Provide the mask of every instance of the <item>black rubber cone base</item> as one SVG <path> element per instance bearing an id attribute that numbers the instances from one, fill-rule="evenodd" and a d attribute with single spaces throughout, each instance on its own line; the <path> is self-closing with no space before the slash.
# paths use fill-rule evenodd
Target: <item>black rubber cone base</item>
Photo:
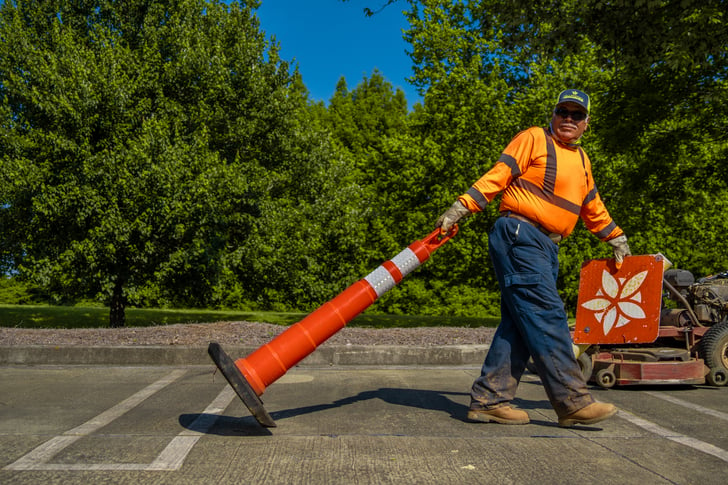
<path id="1" fill-rule="evenodd" d="M 233 360 L 226 354 L 218 343 L 213 342 L 209 344 L 208 353 L 218 368 L 231 386 L 261 426 L 268 427 L 276 427 L 277 425 L 265 409 L 262 402 L 259 397 L 250 385 L 244 376 L 235 365 Z"/>

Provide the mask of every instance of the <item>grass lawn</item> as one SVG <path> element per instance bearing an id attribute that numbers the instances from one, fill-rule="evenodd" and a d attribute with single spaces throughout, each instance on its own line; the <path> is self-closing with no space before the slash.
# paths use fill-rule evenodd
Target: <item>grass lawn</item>
<path id="1" fill-rule="evenodd" d="M 52 306 L 36 305 L 0 305 L 0 327 L 41 328 L 96 328 L 108 326 L 109 308 L 100 307 Z M 307 315 L 302 313 L 254 312 L 237 311 L 158 309 L 149 309 L 127 308 L 126 313 L 126 326 L 131 327 L 138 327 L 187 323 L 207 323 L 219 321 L 252 321 L 283 325 L 290 325 L 299 321 Z M 471 317 L 379 315 L 364 313 L 354 319 L 348 326 L 380 328 L 438 326 L 459 327 L 496 327 L 499 321 L 498 317 L 479 318 Z"/>

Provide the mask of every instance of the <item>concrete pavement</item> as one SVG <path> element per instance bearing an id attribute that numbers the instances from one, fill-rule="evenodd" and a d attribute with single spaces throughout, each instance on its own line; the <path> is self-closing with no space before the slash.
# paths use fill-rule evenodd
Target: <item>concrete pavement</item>
<path id="1" fill-rule="evenodd" d="M 162 484 L 249 483 L 294 484 L 328 483 L 537 484 L 724 484 L 728 473 L 728 389 L 699 386 L 592 389 L 596 399 L 618 405 L 620 414 L 596 426 L 560 429 L 537 375 L 524 375 L 515 404 L 528 411 L 532 423 L 522 426 L 470 423 L 466 418 L 470 385 L 478 373 L 488 346 L 405 347 L 401 346 L 323 346 L 267 388 L 262 398 L 277 427 L 261 428 L 212 364 L 205 347 L 0 347 L 0 483 L 158 483 Z M 224 346 L 231 358 L 246 357 L 254 348 Z"/>
<path id="2" fill-rule="evenodd" d="M 294 368 L 268 388 L 262 398 L 278 427 L 261 428 L 212 366 L 3 366 L 0 372 L 0 483 L 26 484 L 47 483 L 239 484 L 244 483 L 299 484 L 367 484 L 371 483 L 466 484 L 723 484 L 728 473 L 727 388 L 688 387 L 684 388 L 594 391 L 597 399 L 615 403 L 622 409 L 617 416 L 596 426 L 562 429 L 558 425 L 537 376 L 525 375 L 515 404 L 528 411 L 532 423 L 522 426 L 470 423 L 466 418 L 469 385 L 479 372 L 476 366 L 303 366 Z"/>

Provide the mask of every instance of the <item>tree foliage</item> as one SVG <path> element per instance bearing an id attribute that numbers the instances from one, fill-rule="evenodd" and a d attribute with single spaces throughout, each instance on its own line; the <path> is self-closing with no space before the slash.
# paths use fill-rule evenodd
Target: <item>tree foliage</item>
<path id="1" fill-rule="evenodd" d="M 305 220 L 321 224 L 322 212 L 311 207 L 331 205 L 324 195 L 336 189 L 322 176 L 334 161 L 315 131 L 304 129 L 306 99 L 286 64 L 279 59 L 276 46 L 269 47 L 250 8 L 198 0 L 163 1 L 5 2 L 0 13 L 0 75 L 3 99 L 2 225 L 4 229 L 3 259 L 13 262 L 22 275 L 45 287 L 57 298 L 98 295 L 111 305 L 111 325 L 123 325 L 123 310 L 128 300 L 134 304 L 209 305 L 231 291 L 227 284 L 240 289 L 243 301 L 267 303 L 270 299 L 260 287 L 281 289 L 281 280 L 297 278 L 269 269 L 283 260 L 282 249 L 295 253 L 290 244 L 275 241 Z M 306 291 L 308 285 L 298 283 L 295 289 Z"/>
<path id="2" fill-rule="evenodd" d="M 724 0 L 696 1 L 654 0 L 639 2 L 589 0 L 585 2 L 483 2 L 480 17 L 484 29 L 496 27 L 508 33 L 504 38 L 506 47 L 513 50 L 520 46 L 522 55 L 566 59 L 590 44 L 594 48 L 596 68 L 610 74 L 607 82 L 597 85 L 598 105 L 593 123 L 600 155 L 611 158 L 613 167 L 605 176 L 618 220 L 628 229 L 639 252 L 664 252 L 676 263 L 703 275 L 724 267 L 728 262 L 724 254 L 706 257 L 709 246 L 725 248 L 726 220 L 720 208 L 726 201 L 725 171 L 728 113 L 725 94 L 728 71 L 728 6 Z M 571 22 L 556 21 L 563 18 L 575 19 Z"/>
<path id="3" fill-rule="evenodd" d="M 584 2 L 427 0 L 400 2 L 393 0 L 383 4 L 408 4 L 411 29 L 404 34 L 412 47 L 413 82 L 425 96 L 424 111 L 412 115 L 426 131 L 417 131 L 444 154 L 447 170 L 439 175 L 440 186 L 431 188 L 443 196 L 442 209 L 491 165 L 510 138 L 521 128 L 547 123 L 556 93 L 572 85 L 592 93 L 593 107 L 591 128 L 583 142 L 592 159 L 598 187 L 616 221 L 628 232 L 635 253 L 664 253 L 678 265 L 704 275 L 727 266 L 724 238 L 726 221 L 721 209 L 725 200 L 726 122 L 726 48 L 728 41 L 725 1 L 684 1 L 606 2 L 594 0 Z M 581 227 L 561 247 L 561 287 L 569 305 L 575 303 L 580 263 L 589 258 L 609 256 L 609 252 Z M 459 262 L 474 263 L 484 275 L 471 280 L 459 275 L 451 280 L 451 293 L 463 293 L 476 281 L 489 288 L 487 262 L 459 254 Z M 483 233 L 496 215 L 492 212 L 477 216 L 467 228 Z M 470 245 L 461 235 L 458 245 Z"/>
<path id="4" fill-rule="evenodd" d="M 520 129 L 547 124 L 557 92 L 575 86 L 592 94 L 592 121 L 582 144 L 591 157 L 598 188 L 616 222 L 626 230 L 634 253 L 663 253 L 677 265 L 702 275 L 727 269 L 726 235 L 728 99 L 726 80 L 728 35 L 725 0 L 565 1 L 386 0 L 368 10 L 405 6 L 414 83 L 425 99 L 410 111 L 403 93 L 376 70 L 350 87 L 342 77 L 328 103 L 312 102 L 296 67 L 280 58 L 278 46 L 266 38 L 254 14 L 259 2 L 230 3 L 213 0 L 15 0 L 0 6 L 0 271 L 42 289 L 53 302 L 95 299 L 111 305 L 111 325 L 122 325 L 124 306 L 203 306 L 310 311 L 431 230 L 438 216 L 497 160 L 503 148 Z M 497 313 L 499 294 L 487 251 L 487 232 L 497 215 L 497 202 L 461 225 L 461 233 L 428 263 L 375 304 L 374 311 L 420 314 L 481 315 Z M 560 286 L 568 308 L 573 309 L 582 261 L 611 253 L 581 225 L 560 247 Z"/>

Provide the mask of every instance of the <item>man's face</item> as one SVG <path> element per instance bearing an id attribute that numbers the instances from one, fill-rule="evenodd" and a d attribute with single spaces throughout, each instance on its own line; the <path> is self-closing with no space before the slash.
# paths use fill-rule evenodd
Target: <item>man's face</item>
<path id="1" fill-rule="evenodd" d="M 575 143 L 582 135 L 586 129 L 588 124 L 588 119 L 586 113 L 580 105 L 571 102 L 567 102 L 558 105 L 555 109 L 552 118 L 552 127 L 558 138 L 567 143 Z M 583 116 L 579 121 L 573 118 L 580 118 Z M 582 113 L 582 115 L 576 114 L 574 112 Z"/>

